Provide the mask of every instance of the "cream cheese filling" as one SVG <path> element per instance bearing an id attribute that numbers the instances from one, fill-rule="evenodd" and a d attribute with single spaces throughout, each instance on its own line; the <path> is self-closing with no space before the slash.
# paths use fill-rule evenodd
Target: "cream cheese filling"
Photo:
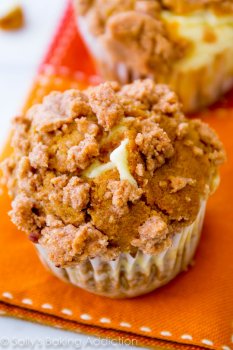
<path id="1" fill-rule="evenodd" d="M 125 138 L 121 143 L 116 149 L 111 152 L 110 157 L 110 162 L 104 164 L 98 161 L 96 161 L 89 166 L 83 173 L 83 175 L 87 177 L 92 179 L 97 177 L 101 175 L 105 172 L 116 168 L 118 171 L 120 176 L 120 180 L 128 180 L 132 185 L 137 186 L 137 182 L 136 181 L 130 172 L 128 161 L 128 155 L 127 146 L 129 142 L 129 138 Z"/>
<path id="2" fill-rule="evenodd" d="M 175 24 L 178 25 L 178 34 L 182 37 L 192 42 L 193 44 L 193 49 L 191 53 L 177 62 L 175 66 L 184 71 L 198 68 L 202 66 L 208 66 L 217 55 L 222 53 L 227 50 L 233 53 L 233 15 L 216 15 L 210 11 L 199 11 L 186 15 L 177 15 L 167 11 L 163 11 L 162 17 L 168 26 Z M 204 39 L 206 29 L 207 30 L 211 30 L 215 37 L 214 42 L 209 42 Z M 232 61 L 232 67 L 233 65 L 233 59 Z"/>
<path id="3" fill-rule="evenodd" d="M 119 173 L 121 181 L 122 180 L 127 180 L 132 184 L 136 186 L 137 186 L 137 182 L 131 174 L 129 169 L 128 160 L 128 155 L 127 146 L 130 140 L 126 139 L 121 142 L 120 146 L 113 151 L 110 155 L 110 159 L 111 161 L 116 167 Z"/>
<path id="4" fill-rule="evenodd" d="M 112 162 L 104 163 L 104 164 L 98 161 L 94 161 L 83 173 L 83 175 L 87 177 L 92 179 L 97 177 L 101 175 L 105 172 L 109 170 L 111 170 L 115 168 L 115 166 Z"/>

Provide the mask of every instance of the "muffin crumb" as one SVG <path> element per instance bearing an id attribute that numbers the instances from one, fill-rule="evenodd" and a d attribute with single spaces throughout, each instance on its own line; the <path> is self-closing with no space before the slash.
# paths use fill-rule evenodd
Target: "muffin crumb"
<path id="1" fill-rule="evenodd" d="M 90 186 L 88 183 L 84 183 L 82 179 L 77 177 L 72 177 L 66 186 L 63 190 L 63 203 L 66 205 L 70 206 L 74 209 L 79 211 L 84 209 L 85 208 L 86 208 L 90 198 L 90 193 L 89 195 L 90 190 Z"/>
<path id="2" fill-rule="evenodd" d="M 94 113 L 96 113 L 99 125 L 100 125 L 106 130 L 110 130 L 113 126 L 117 124 L 124 114 L 124 112 L 119 100 L 114 91 L 112 84 L 107 82 L 93 89 L 90 89 L 88 94 L 89 96 L 89 102 L 91 106 Z"/>
<path id="3" fill-rule="evenodd" d="M 48 147 L 42 144 L 43 143 L 39 143 L 37 144 L 36 144 L 32 151 L 32 152 L 29 153 L 29 158 L 31 166 L 36 169 L 37 168 L 41 166 L 47 168 L 48 166 L 49 158 L 48 151 Z"/>
<path id="4" fill-rule="evenodd" d="M 166 246 L 169 246 L 171 242 L 167 237 L 169 232 L 167 224 L 164 222 L 160 216 L 155 215 L 151 217 L 150 217 L 145 223 L 138 228 L 139 235 L 139 239 L 137 239 L 133 240 L 132 245 L 137 247 L 141 249 L 144 253 L 148 254 L 152 254 L 158 252 L 160 248 L 164 248 L 164 245 L 166 241 Z"/>
<path id="5" fill-rule="evenodd" d="M 78 254 L 79 258 L 80 259 L 84 260 L 88 257 L 92 258 L 97 256 L 101 253 L 105 254 L 104 253 L 108 244 L 108 238 L 98 230 L 90 223 L 82 225 L 81 225 L 78 230 L 73 243 L 73 247 L 75 254 Z"/>
<path id="6" fill-rule="evenodd" d="M 142 128 L 141 132 L 137 134 L 135 141 L 140 151 L 146 158 L 146 164 L 147 168 L 152 175 L 156 169 L 164 164 L 166 159 L 172 157 L 174 150 L 170 140 L 167 134 L 156 124 L 149 121 L 142 121 Z"/>
<path id="7" fill-rule="evenodd" d="M 46 226 L 54 228 L 63 226 L 63 225 L 62 221 L 58 219 L 55 215 L 49 214 L 46 217 Z"/>
<path id="8" fill-rule="evenodd" d="M 96 139 L 92 136 L 87 135 L 85 138 L 78 146 L 74 146 L 70 148 L 68 152 L 67 162 L 67 167 L 69 171 L 73 172 L 78 168 L 82 169 L 83 171 L 91 162 L 93 157 L 98 156 L 99 154 L 99 147 Z"/>
<path id="9" fill-rule="evenodd" d="M 66 266 L 70 264 L 79 262 L 85 260 L 87 256 L 92 257 L 96 256 L 105 250 L 108 243 L 107 241 L 107 237 L 103 235 L 100 231 L 94 228 L 94 226 L 89 223 L 82 225 L 78 228 L 72 225 L 62 226 L 64 227 L 50 228 L 48 227 L 42 230 L 42 236 L 39 240 L 39 242 L 46 250 L 50 258 L 54 263 L 58 267 L 62 266 Z"/>
<path id="10" fill-rule="evenodd" d="M 38 131 L 45 132 L 49 132 L 54 131 L 58 129 L 63 125 L 67 123 L 71 123 L 74 119 L 81 115 L 86 115 L 90 112 L 90 108 L 87 102 L 87 97 L 83 93 L 76 90 L 69 90 L 63 93 L 59 92 L 54 92 L 44 98 L 43 104 L 34 105 L 29 111 L 27 115 L 28 119 L 32 119 L 33 121 L 32 126 Z"/>
<path id="11" fill-rule="evenodd" d="M 107 189 L 110 191 L 106 193 L 106 198 L 112 197 L 112 203 L 115 210 L 119 216 L 121 216 L 127 213 L 129 209 L 128 208 L 128 203 L 130 202 L 134 203 L 138 200 L 139 200 L 143 192 L 142 189 L 140 189 L 133 185 L 127 180 L 115 181 L 111 180 L 108 182 Z"/>
<path id="12" fill-rule="evenodd" d="M 196 184 L 196 181 L 190 178 L 186 178 L 177 176 L 171 176 L 169 177 L 169 181 L 170 189 L 171 187 L 170 193 L 175 193 L 181 190 L 188 185 L 193 186 Z"/>
<path id="13" fill-rule="evenodd" d="M 39 231 L 39 227 L 37 227 L 34 215 L 33 214 L 32 210 L 35 203 L 33 199 L 29 198 L 24 194 L 21 194 L 16 197 L 12 203 L 12 209 L 9 214 L 13 223 L 20 229 L 30 234 L 32 232 L 37 232 Z"/>

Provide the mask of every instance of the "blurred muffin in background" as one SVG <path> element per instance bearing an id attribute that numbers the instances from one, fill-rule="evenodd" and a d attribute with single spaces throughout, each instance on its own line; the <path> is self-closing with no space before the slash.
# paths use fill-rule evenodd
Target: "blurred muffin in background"
<path id="1" fill-rule="evenodd" d="M 92 1 L 74 0 L 78 18 L 77 22 L 81 34 L 89 50 L 96 62 L 98 70 L 106 80 L 117 80 L 122 83 L 127 83 L 139 78 L 150 77 L 161 83 L 167 83 L 179 96 L 186 112 L 192 112 L 209 105 L 215 101 L 233 86 L 233 1 L 203 0 L 196 1 L 184 0 L 173 1 L 169 0 L 111 0 L 107 1 L 99 0 Z"/>
<path id="2" fill-rule="evenodd" d="M 214 192 L 218 184 L 218 167 L 226 159 L 222 145 L 214 131 L 198 119 L 185 119 L 176 95 L 165 85 L 156 85 L 152 80 L 148 79 L 120 87 L 117 83 L 108 82 L 84 91 L 70 90 L 63 93 L 55 92 L 44 98 L 43 103 L 32 107 L 26 114 L 16 118 L 13 125 L 12 154 L 3 164 L 4 176 L 12 201 L 11 219 L 18 228 L 25 232 L 36 245 L 42 260 L 55 274 L 67 281 L 92 292 L 110 297 L 131 297 L 149 292 L 167 283 L 188 266 L 195 252 L 201 232 L 206 203 L 210 194 Z"/>
<path id="3" fill-rule="evenodd" d="M 18 30 L 24 27 L 25 23 L 25 18 L 23 8 L 18 2 L 17 0 L 9 0 L 5 1 L 1 0 L 0 5 L 0 29 L 2 30 L 9 31 L 13 31 Z"/>

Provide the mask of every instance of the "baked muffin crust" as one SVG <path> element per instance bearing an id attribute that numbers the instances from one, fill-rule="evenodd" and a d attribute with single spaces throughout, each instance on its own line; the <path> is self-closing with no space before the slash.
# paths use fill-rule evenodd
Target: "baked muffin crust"
<path id="1" fill-rule="evenodd" d="M 58 266 L 69 266 L 86 259 L 101 256 L 109 260 L 117 257 L 121 252 L 136 253 L 138 249 L 149 254 L 159 251 L 170 245 L 172 235 L 195 220 L 202 200 L 212 191 L 212 184 L 217 175 L 217 168 L 225 159 L 225 154 L 221 143 L 213 130 L 199 120 L 189 120 L 184 117 L 175 94 L 166 85 L 157 85 L 150 79 L 120 87 L 117 83 L 108 82 L 84 91 L 70 90 L 63 93 L 55 92 L 44 98 L 43 103 L 32 107 L 27 113 L 14 119 L 12 144 L 14 152 L 3 164 L 4 177 L 13 200 L 10 215 L 17 227 L 27 233 L 32 241 L 41 244 L 47 251 L 51 260 Z"/>

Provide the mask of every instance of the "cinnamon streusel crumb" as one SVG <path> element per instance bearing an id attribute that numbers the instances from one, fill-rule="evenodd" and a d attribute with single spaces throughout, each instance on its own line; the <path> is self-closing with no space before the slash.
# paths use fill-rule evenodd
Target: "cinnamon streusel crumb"
<path id="1" fill-rule="evenodd" d="M 140 248 L 143 252 L 151 254 L 158 252 L 160 249 L 164 249 L 165 248 L 164 243 L 166 244 L 166 247 L 170 245 L 171 241 L 167 238 L 167 236 L 169 232 L 167 225 L 159 216 L 154 215 L 147 219 L 145 223 L 139 227 L 138 231 L 139 233 L 139 238 L 134 240 L 133 239 L 132 245 L 133 245 Z"/>

